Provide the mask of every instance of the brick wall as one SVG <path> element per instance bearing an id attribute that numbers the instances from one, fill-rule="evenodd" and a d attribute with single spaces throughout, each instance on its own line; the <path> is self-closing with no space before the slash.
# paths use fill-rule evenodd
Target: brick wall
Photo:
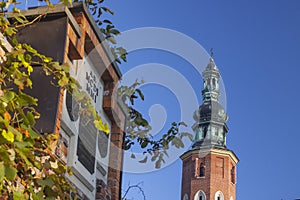
<path id="1" fill-rule="evenodd" d="M 193 200 L 196 193 L 201 189 L 205 194 L 207 200 L 215 200 L 215 193 L 220 190 L 223 194 L 225 200 L 229 200 L 232 196 L 234 200 L 235 200 L 236 196 L 236 184 L 232 182 L 232 168 L 235 172 L 235 167 L 238 160 L 231 151 L 223 150 L 212 151 L 210 150 L 205 152 L 200 150 L 191 150 L 182 155 L 181 157 L 183 161 L 182 176 L 182 187 L 181 200 L 185 194 L 188 194 L 189 199 Z M 203 163 L 205 172 L 204 176 L 200 178 L 200 164 Z"/>

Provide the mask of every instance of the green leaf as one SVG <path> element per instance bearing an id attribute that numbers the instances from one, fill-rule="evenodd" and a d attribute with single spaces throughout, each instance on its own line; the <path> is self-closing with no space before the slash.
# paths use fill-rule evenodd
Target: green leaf
<path id="1" fill-rule="evenodd" d="M 103 21 L 103 22 L 108 24 L 112 24 L 112 22 L 106 19 L 104 20 Z"/>
<path id="2" fill-rule="evenodd" d="M 109 32 L 115 35 L 121 34 L 119 33 L 121 32 L 116 29 L 111 29 Z"/>
<path id="3" fill-rule="evenodd" d="M 35 139 L 41 135 L 39 134 L 33 130 L 30 126 L 27 126 L 23 124 L 22 123 L 21 128 L 22 128 L 29 131 L 30 135 L 31 138 L 34 139 Z"/>
<path id="4" fill-rule="evenodd" d="M 33 112 L 27 112 L 26 116 L 29 123 L 29 125 L 34 125 L 36 122 L 33 114 L 31 113 Z"/>
<path id="5" fill-rule="evenodd" d="M 9 92 L 6 92 L 4 96 L 0 97 L 1 100 L 7 103 L 9 103 L 11 101 L 13 101 L 11 100 L 15 97 L 15 93 L 11 91 L 7 91 Z"/>
<path id="6" fill-rule="evenodd" d="M 114 12 L 108 8 L 106 7 L 102 7 L 100 8 L 106 12 L 108 12 L 112 15 L 114 15 Z"/>
<path id="7" fill-rule="evenodd" d="M 11 27 L 6 27 L 5 32 L 6 35 L 11 36 L 16 33 L 16 29 Z"/>
<path id="8" fill-rule="evenodd" d="M 25 22 L 21 17 L 17 16 L 15 16 L 15 19 L 20 23 L 24 23 Z"/>
<path id="9" fill-rule="evenodd" d="M 13 199 L 16 200 L 21 200 L 26 199 L 26 198 L 22 191 L 14 191 L 13 194 Z"/>
<path id="10" fill-rule="evenodd" d="M 0 155 L 1 161 L 4 161 L 4 163 L 9 163 L 10 161 L 10 156 L 8 152 L 7 152 L 5 148 L 4 148 L 0 150 Z"/>
<path id="11" fill-rule="evenodd" d="M 131 146 L 132 145 L 127 144 L 129 145 L 124 145 L 123 148 L 125 150 L 129 150 Z"/>
<path id="12" fill-rule="evenodd" d="M 36 182 L 39 182 L 37 183 L 44 187 L 47 186 L 52 187 L 54 184 L 53 180 L 50 178 L 46 178 L 44 179 L 40 179 Z"/>
<path id="13" fill-rule="evenodd" d="M 64 5 L 68 6 L 69 4 L 72 5 L 72 1 L 70 0 L 60 0 Z"/>
<path id="14" fill-rule="evenodd" d="M 117 43 L 115 38 L 110 36 L 111 37 L 107 37 L 107 40 L 114 44 L 116 44 Z"/>
<path id="15" fill-rule="evenodd" d="M 145 148 L 148 144 L 148 142 L 149 141 L 145 140 L 141 143 L 141 148 Z"/>
<path id="16" fill-rule="evenodd" d="M 17 147 L 22 151 L 24 152 L 24 151 L 28 150 L 28 147 L 33 147 L 33 144 L 29 143 L 31 142 L 26 142 L 24 141 L 22 142 L 16 142 L 14 143 L 16 146 Z"/>
<path id="17" fill-rule="evenodd" d="M 20 91 L 18 97 L 18 102 L 20 106 L 32 105 L 37 105 L 37 101 L 38 101 L 37 99 L 27 94 Z"/>
<path id="18" fill-rule="evenodd" d="M 23 81 L 19 80 L 21 79 L 16 78 L 15 80 L 14 78 L 14 83 L 20 88 L 18 89 L 23 89 L 24 88 L 24 84 Z"/>
<path id="19" fill-rule="evenodd" d="M 32 58 L 30 54 L 26 54 L 25 56 L 25 60 L 28 62 L 31 61 Z"/>
<path id="20" fill-rule="evenodd" d="M 142 100 L 144 100 L 144 95 L 141 91 L 140 89 L 136 89 L 136 91 L 139 95 Z"/>
<path id="21" fill-rule="evenodd" d="M 29 160 L 27 154 L 23 153 L 29 150 L 25 148 L 23 149 L 19 150 L 21 149 L 15 149 L 15 150 L 21 158 L 23 158 L 26 164 L 26 165 L 31 166 L 33 166 L 33 163 L 30 161 Z M 35 167 L 38 167 L 36 168 L 40 169 L 36 164 Z"/>
<path id="22" fill-rule="evenodd" d="M 58 85 L 63 87 L 64 86 L 68 84 L 69 80 L 67 77 L 63 76 L 58 82 Z"/>
<path id="23" fill-rule="evenodd" d="M 14 143 L 14 134 L 12 132 L 4 130 L 2 130 L 2 136 L 8 141 L 12 143 L 13 141 Z"/>
<path id="24" fill-rule="evenodd" d="M 8 180 L 13 181 L 14 181 L 14 180 L 16 177 L 17 173 L 17 169 L 14 168 L 9 166 L 5 165 L 5 175 Z"/>
<path id="25" fill-rule="evenodd" d="M 61 65 L 61 69 L 66 72 L 69 73 L 70 71 L 70 66 L 66 65 Z"/>
<path id="26" fill-rule="evenodd" d="M 2 183 L 3 180 L 5 175 L 5 168 L 3 162 L 0 162 L 0 182 Z"/>

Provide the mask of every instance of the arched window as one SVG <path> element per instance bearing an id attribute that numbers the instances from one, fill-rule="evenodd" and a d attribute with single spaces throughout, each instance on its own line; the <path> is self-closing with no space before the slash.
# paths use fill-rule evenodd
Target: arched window
<path id="1" fill-rule="evenodd" d="M 213 81 L 212 85 L 213 83 L 213 88 L 211 89 L 215 89 L 216 87 L 216 80 L 215 78 L 211 81 Z"/>
<path id="2" fill-rule="evenodd" d="M 217 191 L 215 195 L 215 200 L 224 200 L 224 196 L 222 192 L 221 191 Z"/>
<path id="3" fill-rule="evenodd" d="M 189 200 L 188 195 L 189 194 L 185 194 L 183 198 L 183 200 Z"/>
<path id="4" fill-rule="evenodd" d="M 234 185 L 235 183 L 235 167 L 233 166 L 231 170 L 231 181 Z"/>
<path id="5" fill-rule="evenodd" d="M 200 171 L 199 175 L 200 177 L 204 177 L 205 175 L 205 167 L 203 163 L 201 163 L 200 167 Z"/>
<path id="6" fill-rule="evenodd" d="M 206 137 L 208 129 L 206 125 L 204 128 L 203 138 L 206 139 Z"/>
<path id="7" fill-rule="evenodd" d="M 204 192 L 201 190 L 199 190 L 195 195 L 194 200 L 206 200 L 206 196 Z"/>

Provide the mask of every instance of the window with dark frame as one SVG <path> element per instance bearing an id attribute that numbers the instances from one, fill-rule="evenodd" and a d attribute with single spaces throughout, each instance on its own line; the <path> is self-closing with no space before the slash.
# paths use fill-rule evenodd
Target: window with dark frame
<path id="1" fill-rule="evenodd" d="M 233 166 L 231 170 L 231 181 L 234 185 L 235 183 L 235 167 Z"/>
<path id="2" fill-rule="evenodd" d="M 205 176 L 205 167 L 203 163 L 201 163 L 200 168 L 200 174 L 199 172 L 200 175 L 198 176 L 203 177 Z"/>

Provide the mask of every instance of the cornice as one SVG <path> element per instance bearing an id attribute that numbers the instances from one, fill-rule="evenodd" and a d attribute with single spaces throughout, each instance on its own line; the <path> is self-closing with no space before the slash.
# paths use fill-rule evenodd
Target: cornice
<path id="1" fill-rule="evenodd" d="M 183 160 L 187 159 L 189 157 L 196 155 L 202 157 L 203 157 L 209 154 L 214 154 L 223 156 L 227 156 L 231 158 L 232 162 L 233 160 L 236 165 L 239 161 L 239 160 L 235 153 L 231 150 L 227 149 L 212 148 L 208 149 L 192 149 L 186 152 L 182 155 L 179 157 Z"/>

